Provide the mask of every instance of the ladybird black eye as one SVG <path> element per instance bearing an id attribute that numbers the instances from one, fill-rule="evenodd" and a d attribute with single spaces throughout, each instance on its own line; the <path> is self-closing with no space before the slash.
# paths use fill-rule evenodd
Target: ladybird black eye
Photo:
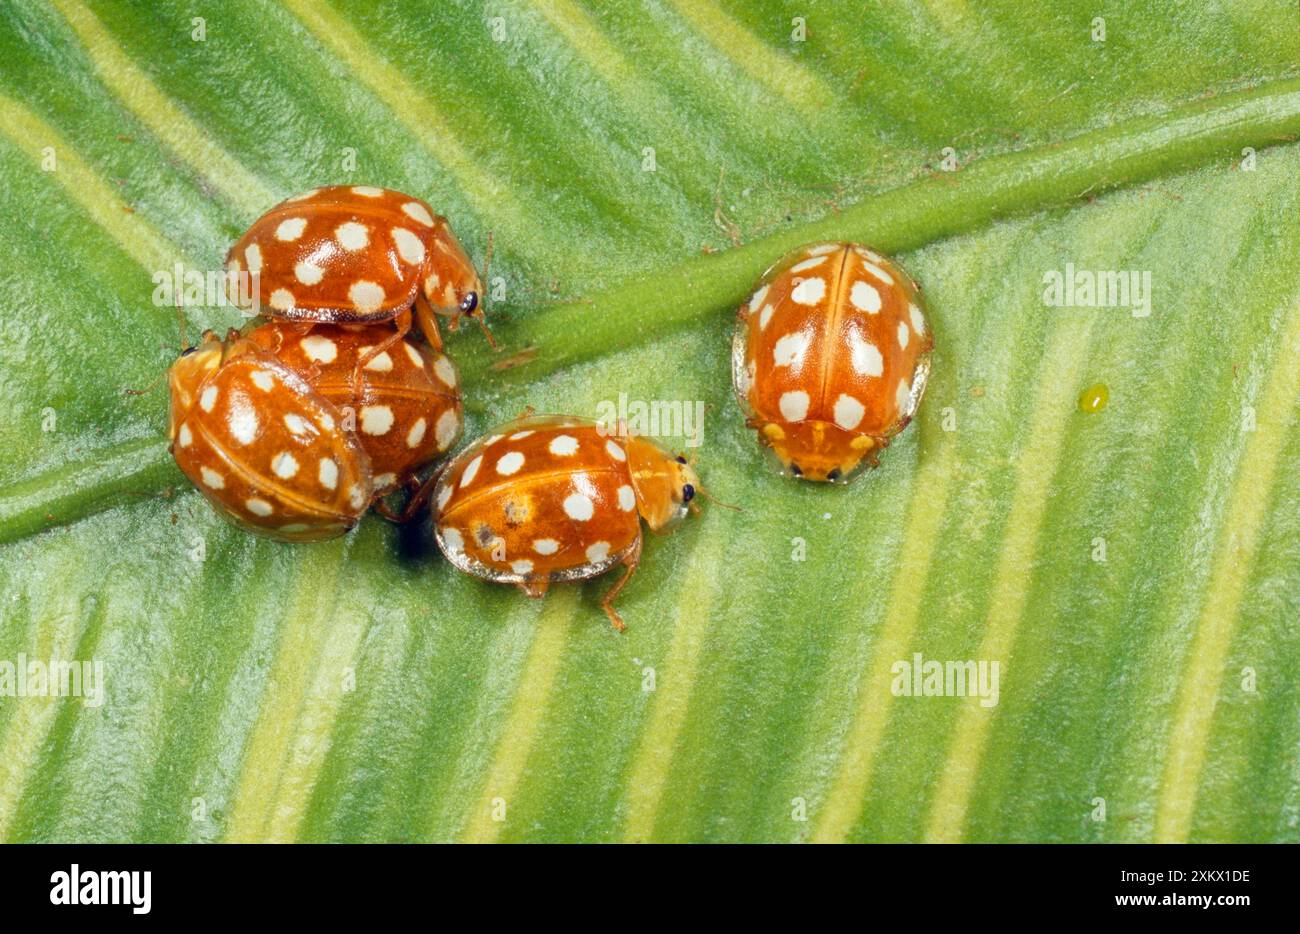
<path id="1" fill-rule="evenodd" d="M 181 351 L 181 357 L 187 356 L 195 352 L 197 348 L 194 346 L 190 346 Z"/>
<path id="2" fill-rule="evenodd" d="M 839 468 L 835 468 L 827 473 L 827 480 L 833 482 L 839 479 L 841 475 L 841 472 Z"/>
<path id="3" fill-rule="evenodd" d="M 694 497 L 696 492 L 694 486 L 688 483 L 683 486 L 682 494 L 683 502 L 690 502 Z"/>
<path id="4" fill-rule="evenodd" d="M 476 292 L 472 291 L 467 293 L 460 303 L 460 311 L 465 314 L 472 314 L 478 306 L 478 296 Z"/>
<path id="5" fill-rule="evenodd" d="M 802 476 L 802 471 L 798 465 L 792 463 L 791 468 L 791 473 L 795 476 Z"/>
<path id="6" fill-rule="evenodd" d="M 686 458 L 682 455 L 678 455 L 675 459 L 679 464 L 686 464 L 687 462 Z"/>

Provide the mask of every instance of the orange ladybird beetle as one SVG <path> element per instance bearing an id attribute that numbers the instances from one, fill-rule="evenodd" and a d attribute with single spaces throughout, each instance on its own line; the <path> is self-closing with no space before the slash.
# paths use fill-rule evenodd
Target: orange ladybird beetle
<path id="1" fill-rule="evenodd" d="M 461 317 L 474 316 L 491 341 L 481 311 L 482 281 L 444 217 L 434 214 L 425 201 L 393 190 L 369 186 L 327 186 L 286 199 L 258 219 L 234 245 L 227 256 L 228 284 L 244 273 L 254 276 L 259 312 L 270 318 L 312 323 L 349 325 L 396 321 L 396 332 L 369 352 L 376 357 L 410 329 L 413 302 L 418 323 L 433 348 L 442 348 L 435 315 L 447 316 L 454 331 Z"/>
<path id="2" fill-rule="evenodd" d="M 628 570 L 603 598 L 602 607 L 616 630 L 626 628 L 611 603 L 636 570 L 642 549 L 641 518 L 656 533 L 673 528 L 691 508 L 700 484 L 691 465 L 647 439 L 614 432 L 596 422 L 567 416 L 529 417 L 501 427 L 459 453 L 440 475 L 433 490 L 433 526 L 437 544 L 450 562 L 460 570 L 497 583 L 514 584 L 531 597 L 542 598 L 551 583 L 589 579 L 623 564 Z"/>
<path id="3" fill-rule="evenodd" d="M 232 331 L 224 342 L 209 330 L 198 346 L 187 349 L 169 370 L 171 451 L 179 467 L 221 514 L 250 531 L 283 541 L 317 541 L 343 534 L 357 523 L 373 499 L 370 459 L 353 433 L 344 429 L 339 409 L 291 368 L 253 342 Z"/>
<path id="4" fill-rule="evenodd" d="M 918 409 L 928 377 L 933 342 L 917 286 L 895 263 L 868 248 L 848 243 L 826 243 L 807 247 L 773 267 L 748 302 L 740 308 L 733 342 L 732 369 L 734 390 L 748 422 L 790 475 L 816 481 L 846 482 L 865 465 L 876 466 L 879 452 L 909 423 Z"/>
<path id="5" fill-rule="evenodd" d="M 358 361 L 388 337 L 388 325 L 372 325 L 347 328 L 320 324 L 304 335 L 293 323 L 271 322 L 251 330 L 247 338 L 291 368 L 346 416 L 345 422 L 355 425 L 356 435 L 369 458 L 373 473 L 374 497 L 383 496 L 414 477 L 415 472 L 449 450 L 459 437 L 464 423 L 457 368 L 445 354 L 404 338 L 372 357 L 363 366 L 358 390 L 352 380 Z M 377 500 L 376 508 L 393 518 Z"/>

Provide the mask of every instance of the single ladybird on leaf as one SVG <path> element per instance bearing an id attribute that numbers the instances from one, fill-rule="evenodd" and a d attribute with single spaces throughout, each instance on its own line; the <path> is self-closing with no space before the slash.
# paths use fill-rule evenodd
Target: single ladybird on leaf
<path id="1" fill-rule="evenodd" d="M 421 330 L 435 350 L 443 347 L 435 317 L 447 316 L 454 331 L 461 317 L 474 317 L 491 343 L 482 312 L 483 282 L 444 217 L 434 214 L 426 202 L 394 190 L 368 186 L 330 186 L 311 190 L 281 202 L 253 223 L 227 254 L 228 285 L 236 302 L 249 305 L 254 298 L 260 314 L 273 319 L 302 322 L 306 331 L 315 323 L 349 325 L 395 322 L 396 330 L 370 351 L 377 356 L 410 331 L 412 307 Z M 238 277 L 247 274 L 256 288 L 253 295 L 239 296 Z"/>
<path id="2" fill-rule="evenodd" d="M 171 451 L 179 467 L 219 512 L 243 528 L 281 541 L 317 541 L 337 537 L 355 526 L 374 496 L 370 460 L 355 435 L 343 427 L 341 411 L 290 367 L 252 341 L 232 330 L 225 341 L 207 331 L 198 347 L 187 349 L 169 370 Z"/>
<path id="3" fill-rule="evenodd" d="M 339 410 L 368 455 L 373 473 L 374 497 L 380 497 L 414 480 L 415 473 L 448 451 L 459 438 L 464 421 L 457 369 L 447 355 L 405 337 L 367 360 L 362 367 L 359 386 L 352 379 L 358 363 L 385 340 L 392 329 L 386 325 L 350 326 L 318 325 L 305 335 L 293 323 L 271 322 L 251 330 L 247 338 L 289 367 Z M 381 502 L 375 507 L 392 519 Z"/>
<path id="4" fill-rule="evenodd" d="M 683 457 L 673 455 L 646 438 L 632 436 L 585 419 L 564 416 L 528 417 L 497 429 L 459 453 L 440 474 L 432 491 L 433 530 L 440 549 L 457 569 L 496 583 L 514 584 L 531 597 L 543 597 L 551 583 L 590 579 L 621 565 L 628 569 L 602 600 L 602 607 L 616 630 L 626 628 L 611 604 L 638 566 L 642 548 L 641 519 L 655 532 L 667 532 L 698 506 L 692 501 L 701 490 L 695 472 Z"/>
<path id="5" fill-rule="evenodd" d="M 739 310 L 732 355 L 733 386 L 749 426 L 757 430 L 760 441 L 774 452 L 786 473 L 809 481 L 846 482 L 867 465 L 876 466 L 879 452 L 912 420 L 920 403 L 928 377 L 933 340 L 917 287 L 895 263 L 868 248 L 848 243 L 826 243 L 806 247 L 774 266 L 751 298 Z"/>

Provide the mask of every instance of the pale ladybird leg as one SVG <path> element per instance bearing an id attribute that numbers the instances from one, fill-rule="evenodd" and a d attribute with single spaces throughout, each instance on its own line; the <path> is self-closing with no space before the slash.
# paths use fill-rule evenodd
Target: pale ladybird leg
<path id="1" fill-rule="evenodd" d="M 437 322 L 437 316 L 422 288 L 417 293 L 415 304 L 415 312 L 419 328 L 432 348 L 442 352 L 443 344 Z"/>
<path id="2" fill-rule="evenodd" d="M 359 356 L 354 369 L 352 382 L 354 399 L 359 401 L 362 396 L 364 388 L 363 381 L 363 369 L 370 361 L 386 351 L 403 339 L 410 330 L 411 324 L 411 316 L 409 311 L 400 314 L 394 319 L 395 329 L 388 337 L 371 347 Z"/>
<path id="3" fill-rule="evenodd" d="M 405 524 L 410 522 L 428 501 L 438 480 L 449 461 L 440 466 L 422 485 L 414 475 L 409 476 L 404 484 L 411 495 L 405 507 L 395 520 L 399 524 Z"/>
<path id="4" fill-rule="evenodd" d="M 549 579 L 544 577 L 541 577 L 524 581 L 517 583 L 518 588 L 528 597 L 534 599 L 542 599 L 546 594 L 549 587 Z"/>
<path id="5" fill-rule="evenodd" d="M 601 606 L 616 631 L 624 632 L 627 628 L 621 617 L 612 605 L 614 600 L 626 585 L 635 572 L 639 564 L 642 544 L 641 537 L 638 535 L 635 545 L 629 554 L 620 562 L 627 567 L 627 571 L 605 595 L 601 602 Z"/>

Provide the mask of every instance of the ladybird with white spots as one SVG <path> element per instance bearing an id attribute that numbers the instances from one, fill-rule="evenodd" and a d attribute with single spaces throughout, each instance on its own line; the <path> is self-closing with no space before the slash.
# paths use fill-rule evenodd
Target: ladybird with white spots
<path id="1" fill-rule="evenodd" d="M 445 354 L 406 338 L 369 357 L 360 369 L 360 384 L 353 384 L 358 363 L 386 338 L 390 328 L 385 325 L 344 327 L 320 324 L 304 335 L 293 323 L 271 322 L 251 330 L 247 338 L 286 364 L 349 418 L 372 466 L 375 497 L 383 496 L 410 480 L 418 470 L 449 451 L 459 438 L 463 427 L 463 412 L 457 368 Z"/>
<path id="2" fill-rule="evenodd" d="M 400 336 L 410 329 L 412 305 L 420 326 L 432 346 L 442 348 L 435 316 L 447 316 L 454 331 L 461 316 L 473 316 L 483 325 L 481 309 L 482 281 L 444 217 L 435 214 L 425 201 L 390 189 L 359 185 L 319 187 L 281 202 L 255 221 L 227 254 L 227 273 L 253 276 L 258 309 L 265 317 L 311 323 L 362 324 L 395 321 Z M 233 297 L 239 298 L 232 279 L 227 278 Z"/>
<path id="3" fill-rule="evenodd" d="M 808 246 L 771 269 L 756 292 L 739 310 L 732 355 L 733 386 L 740 404 L 761 442 L 773 451 L 788 474 L 814 481 L 844 482 L 854 477 L 864 465 L 876 466 L 879 452 L 915 417 L 928 378 L 933 340 L 917 286 L 893 261 L 867 248 L 847 242 Z"/>
<path id="4" fill-rule="evenodd" d="M 551 583 L 590 579 L 621 565 L 628 569 L 601 603 L 615 629 L 626 628 L 611 604 L 637 567 L 642 549 L 641 519 L 654 532 L 670 530 L 691 508 L 700 484 L 691 466 L 647 439 L 614 432 L 595 422 L 571 416 L 527 417 L 495 430 L 458 454 L 441 473 L 433 489 L 433 525 L 436 542 L 449 561 L 461 571 L 495 582 L 515 585 L 532 597 L 543 597 Z"/>
<path id="5" fill-rule="evenodd" d="M 370 460 L 358 439 L 343 427 L 339 409 L 278 358 L 232 330 L 225 342 L 208 331 L 198 347 L 188 349 L 170 369 L 170 449 L 179 467 L 220 513 L 243 528 L 271 538 L 287 541 L 318 541 L 341 535 L 358 523 L 374 496 Z"/>

